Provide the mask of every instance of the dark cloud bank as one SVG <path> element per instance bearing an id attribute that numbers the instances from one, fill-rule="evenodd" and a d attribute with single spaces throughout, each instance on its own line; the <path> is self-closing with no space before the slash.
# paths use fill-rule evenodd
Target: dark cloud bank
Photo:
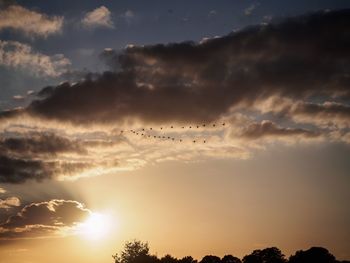
<path id="1" fill-rule="evenodd" d="M 248 106 L 259 100 L 275 95 L 301 99 L 322 98 L 326 100 L 337 98 L 348 99 L 350 94 L 350 62 L 349 58 L 350 48 L 350 10 L 321 12 L 288 19 L 278 24 L 261 25 L 250 27 L 223 37 L 206 40 L 199 43 L 187 42 L 162 45 L 128 47 L 121 55 L 107 49 L 101 56 L 113 67 L 120 65 L 121 69 L 104 73 L 97 77 L 88 79 L 73 85 L 67 83 L 54 87 L 44 88 L 40 94 L 45 97 L 32 102 L 25 111 L 37 116 L 81 123 L 118 121 L 133 117 L 150 122 L 168 122 L 173 121 L 184 122 L 213 120 L 228 112 L 230 108 L 242 103 Z"/>

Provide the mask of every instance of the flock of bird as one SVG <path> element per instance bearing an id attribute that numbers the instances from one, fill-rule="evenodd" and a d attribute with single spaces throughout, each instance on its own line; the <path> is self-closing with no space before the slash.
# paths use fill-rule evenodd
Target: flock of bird
<path id="1" fill-rule="evenodd" d="M 144 128 L 125 130 L 121 130 L 119 134 L 123 135 L 127 133 L 131 133 L 133 135 L 142 137 L 148 139 L 168 140 L 176 142 L 181 142 L 185 141 L 181 138 L 170 136 L 170 131 L 176 131 L 176 126 L 172 125 L 168 127 L 164 127 L 154 128 L 152 127 L 148 128 Z M 212 127 L 212 128 L 221 127 L 225 127 L 226 123 L 222 123 L 218 124 L 215 123 L 211 124 L 206 125 L 206 124 L 190 126 L 185 126 L 177 127 L 178 128 L 189 131 L 190 130 L 196 130 L 196 129 Z M 192 139 L 192 143 L 207 143 L 207 139 Z"/>

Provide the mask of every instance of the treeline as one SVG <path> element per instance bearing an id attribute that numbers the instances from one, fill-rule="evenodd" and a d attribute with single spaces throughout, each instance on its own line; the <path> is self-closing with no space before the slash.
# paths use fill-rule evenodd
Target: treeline
<path id="1" fill-rule="evenodd" d="M 179 259 L 169 255 L 159 258 L 155 255 L 151 255 L 149 252 L 149 248 L 148 243 L 135 240 L 126 243 L 123 250 L 118 255 L 118 253 L 112 256 L 115 263 L 350 263 L 350 261 L 338 261 L 327 249 L 320 247 L 313 247 L 305 251 L 301 250 L 292 255 L 288 259 L 277 247 L 272 247 L 263 249 L 255 250 L 250 254 L 245 256 L 241 259 L 232 255 L 226 255 L 222 258 L 212 255 L 205 256 L 199 261 L 189 256 Z"/>

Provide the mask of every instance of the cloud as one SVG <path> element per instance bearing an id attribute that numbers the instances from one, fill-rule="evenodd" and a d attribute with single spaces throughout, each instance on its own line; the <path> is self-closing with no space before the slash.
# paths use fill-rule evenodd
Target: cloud
<path id="1" fill-rule="evenodd" d="M 35 156 L 31 156 L 28 158 L 19 157 L 15 157 L 10 155 L 0 155 L 0 183 L 12 183 L 16 184 L 23 183 L 28 180 L 32 180 L 41 181 L 45 179 L 57 178 L 67 176 L 78 174 L 86 170 L 92 166 L 93 164 L 82 161 L 56 160 L 51 158 L 49 159 L 34 159 Z"/>
<path id="2" fill-rule="evenodd" d="M 131 19 L 135 17 L 135 13 L 131 10 L 127 10 L 124 14 L 123 16 L 127 19 Z"/>
<path id="3" fill-rule="evenodd" d="M 244 14 L 247 16 L 250 16 L 255 9 L 256 9 L 259 4 L 254 4 L 256 3 L 252 4 L 244 10 Z"/>
<path id="4" fill-rule="evenodd" d="M 30 179 L 68 179 L 97 175 L 138 168 L 146 164 L 170 160 L 190 161 L 199 158 L 249 158 L 253 149 L 275 141 L 283 143 L 338 141 L 349 143 L 349 119 L 350 75 L 346 58 L 350 51 L 348 36 L 343 29 L 350 26 L 350 10 L 320 12 L 299 17 L 289 18 L 282 22 L 246 28 L 222 37 L 208 39 L 199 43 L 189 42 L 140 46 L 129 46 L 120 53 L 107 48 L 101 56 L 110 68 L 105 73 L 85 75 L 85 79 L 74 84 L 64 83 L 42 89 L 28 107 L 0 112 L 0 128 L 6 136 L 1 145 L 3 154 L 0 159 L 0 182 L 22 183 Z M 62 139 L 50 139 L 55 145 L 49 144 L 45 138 L 37 137 L 33 131 L 46 134 L 50 131 Z M 44 141 L 50 149 L 41 148 Z M 215 125 L 224 122 L 228 125 Z"/>
<path id="5" fill-rule="evenodd" d="M 76 141 L 63 137 L 57 135 L 53 133 L 30 133 L 23 136 L 11 137 L 7 138 L 5 137 L 0 139 L 0 149 L 2 153 L 12 153 L 28 155 L 37 154 L 42 154 L 46 155 L 48 154 L 55 155 L 62 152 L 69 152 L 84 153 L 85 151 L 83 147 Z"/>
<path id="6" fill-rule="evenodd" d="M 51 34 L 54 34 L 60 32 L 62 28 L 64 18 L 60 16 L 52 16 L 50 17 L 44 14 L 34 11 L 29 10 L 21 6 L 17 5 L 9 5 L 8 7 L 0 11 L 0 31 L 6 29 L 10 29 L 22 32 L 26 35 L 31 37 L 35 36 L 46 37 Z"/>
<path id="7" fill-rule="evenodd" d="M 85 148 L 76 141 L 51 133 L 32 133 L 24 134 L 15 134 L 11 136 L 2 133 L 2 138 L 0 141 L 0 182 L 5 183 L 22 183 L 28 180 L 35 180 L 40 181 L 45 179 L 49 179 L 53 177 L 74 174 L 83 171 L 92 165 L 82 160 L 86 152 Z M 76 155 L 80 157 L 75 159 Z M 71 158 L 67 159 L 68 155 Z"/>
<path id="8" fill-rule="evenodd" d="M 34 179 L 40 181 L 47 178 L 51 178 L 53 175 L 53 169 L 54 163 L 45 163 L 39 160 L 27 159 L 22 159 L 4 155 L 0 155 L 0 183 L 22 183 L 30 179 Z"/>
<path id="9" fill-rule="evenodd" d="M 217 16 L 218 12 L 215 10 L 211 10 L 208 14 L 208 18 L 211 18 Z"/>
<path id="10" fill-rule="evenodd" d="M 77 132 L 72 135 L 64 135 L 64 131 L 56 128 L 50 132 L 50 128 L 40 127 L 37 132 L 25 125 L 15 125 L 6 127 L 9 131 L 1 133 L 0 146 L 0 183 L 6 183 L 19 184 L 31 180 L 41 181 L 47 179 L 55 179 L 59 180 L 68 179 L 74 179 L 80 177 L 97 175 L 114 171 L 118 169 L 119 165 L 119 159 L 122 161 L 124 156 L 119 153 L 124 152 L 128 148 L 127 144 L 123 146 L 118 134 L 112 133 L 108 135 L 101 132 L 97 134 L 87 132 Z"/>
<path id="11" fill-rule="evenodd" d="M 334 102 L 327 101 L 319 104 L 317 103 L 307 103 L 299 102 L 292 106 L 290 113 L 291 117 L 297 121 L 301 122 L 310 123 L 314 123 L 323 126 L 330 126 L 335 125 L 339 127 L 346 128 L 350 128 L 350 105 Z"/>
<path id="12" fill-rule="evenodd" d="M 21 101 L 25 100 L 25 97 L 21 95 L 14 95 L 12 98 L 14 99 L 12 100 Z"/>
<path id="13" fill-rule="evenodd" d="M 271 121 L 265 120 L 259 123 L 252 123 L 245 127 L 240 135 L 241 137 L 254 140 L 259 139 L 265 137 L 272 137 L 276 138 L 285 137 L 296 137 L 301 136 L 299 137 L 314 138 L 320 136 L 320 134 L 316 132 L 304 129 L 298 128 L 284 128 L 277 125 Z"/>
<path id="14" fill-rule="evenodd" d="M 111 18 L 111 13 L 108 8 L 104 7 L 106 6 L 102 6 L 98 8 L 97 8 L 92 11 L 87 13 L 81 21 L 82 25 L 88 28 L 104 27 L 107 28 L 114 28 L 114 26 L 113 22 Z"/>
<path id="15" fill-rule="evenodd" d="M 68 233 L 68 230 L 74 229 L 78 224 L 86 219 L 91 213 L 91 211 L 84 207 L 84 205 L 76 201 L 70 200 L 62 200 L 54 199 L 49 201 L 37 203 L 33 203 L 25 206 L 15 215 L 10 216 L 6 221 L 0 224 L 0 239 L 9 239 L 32 238 L 56 236 L 62 236 Z"/>
<path id="16" fill-rule="evenodd" d="M 53 56 L 45 55 L 34 51 L 31 46 L 15 41 L 4 41 L 0 40 L 0 66 L 3 66 L 15 69 L 20 69 L 29 72 L 34 75 L 40 77 L 57 77 L 66 71 L 70 63 L 69 59 L 65 58 L 62 54 L 57 54 Z"/>
<path id="17" fill-rule="evenodd" d="M 298 123 L 307 123 L 316 125 L 321 127 L 336 128 L 350 128 L 350 105 L 338 102 L 330 101 L 325 101 L 321 103 L 300 101 L 301 100 L 293 100 L 284 98 L 272 97 L 269 99 L 255 104 L 256 109 L 264 113 L 272 113 L 280 117 L 289 118 Z"/>
<path id="18" fill-rule="evenodd" d="M 10 125 L 4 124 L 5 131 L 0 136 L 3 138 L 0 143 L 0 183 L 20 184 L 30 180 L 42 181 L 50 179 L 57 180 L 73 180 L 83 177 L 96 176 L 137 169 L 147 164 L 171 160 L 193 161 L 197 156 L 216 158 L 241 158 L 246 159 L 249 155 L 248 151 L 238 145 L 226 145 L 225 141 L 217 135 L 222 132 L 220 127 L 211 127 L 205 131 L 203 127 L 194 129 L 177 127 L 164 127 L 160 129 L 155 126 L 152 130 L 139 123 L 135 123 L 127 128 L 137 131 L 137 135 L 128 129 L 121 132 L 122 127 L 108 126 L 78 126 L 65 124 L 61 126 L 56 122 L 19 118 L 17 123 L 12 121 Z"/>
<path id="19" fill-rule="evenodd" d="M 17 207 L 21 205 L 21 203 L 19 199 L 20 198 L 14 197 L 9 197 L 5 199 L 0 199 L 0 209 L 10 209 L 12 207 Z"/>
<path id="20" fill-rule="evenodd" d="M 26 110 L 32 114 L 52 119 L 81 123 L 121 121 L 132 118 L 154 123 L 169 122 L 194 122 L 211 121 L 225 115 L 233 108 L 245 104 L 248 109 L 253 102 L 267 99 L 272 96 L 284 97 L 293 99 L 298 97 L 311 102 L 314 96 L 325 96 L 329 99 L 340 97 L 346 98 L 350 96 L 349 88 L 350 76 L 343 56 L 349 52 L 346 33 L 342 29 L 346 25 L 350 25 L 349 10 L 319 13 L 301 17 L 291 18 L 281 23 L 249 28 L 223 37 L 211 39 L 199 44 L 186 42 L 176 44 L 145 46 L 135 46 L 127 48 L 124 53 L 105 52 L 104 56 L 121 64 L 122 70 L 115 72 L 106 72 L 93 79 L 89 78 L 73 85 L 67 83 L 51 88 L 50 94 L 46 98 L 34 101 Z"/>
<path id="21" fill-rule="evenodd" d="M 126 10 L 122 15 L 121 13 L 120 17 L 125 20 L 125 21 L 129 26 L 133 21 L 137 20 L 135 19 L 137 18 L 135 13 L 131 10 Z"/>

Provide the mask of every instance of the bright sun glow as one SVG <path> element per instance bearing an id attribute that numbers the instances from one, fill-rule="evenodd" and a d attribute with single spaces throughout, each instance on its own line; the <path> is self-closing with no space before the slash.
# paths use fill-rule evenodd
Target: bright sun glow
<path id="1" fill-rule="evenodd" d="M 80 231 L 81 235 L 88 239 L 93 240 L 98 240 L 104 238 L 109 234 L 112 229 L 112 220 L 110 216 L 104 214 L 96 213 L 92 213 L 89 217 L 85 222 L 80 224 L 79 229 L 79 233 Z"/>

